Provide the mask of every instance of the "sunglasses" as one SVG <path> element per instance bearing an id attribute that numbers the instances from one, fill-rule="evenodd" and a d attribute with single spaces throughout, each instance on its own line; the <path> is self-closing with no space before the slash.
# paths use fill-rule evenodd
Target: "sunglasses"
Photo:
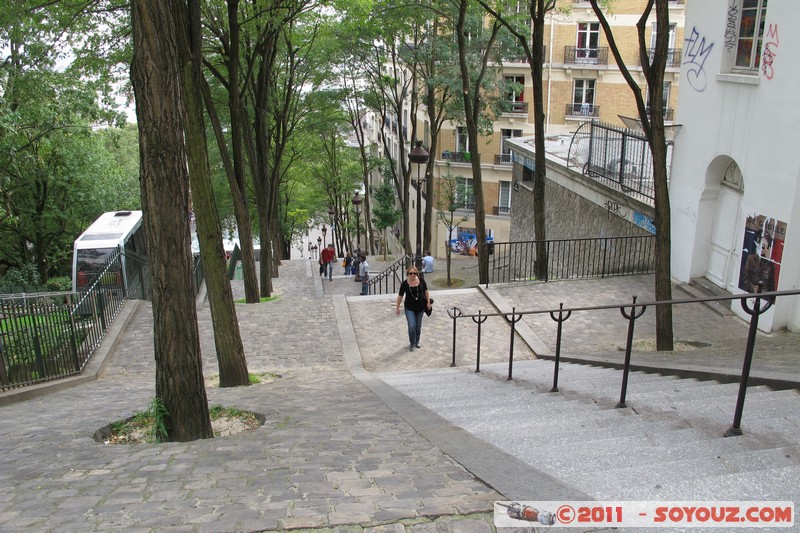
<path id="1" fill-rule="evenodd" d="M 415 276 L 419 274 L 416 272 L 409 272 L 408 275 L 412 275 Z"/>

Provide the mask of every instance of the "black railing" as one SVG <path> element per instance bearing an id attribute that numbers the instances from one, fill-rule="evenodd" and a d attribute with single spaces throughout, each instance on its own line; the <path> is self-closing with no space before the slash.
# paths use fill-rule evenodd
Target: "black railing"
<path id="1" fill-rule="evenodd" d="M 655 237 L 651 235 L 536 241 L 487 243 L 489 262 L 489 283 L 502 283 L 526 281 L 544 281 L 586 278 L 598 278 L 653 273 L 655 268 L 654 258 Z"/>
<path id="2" fill-rule="evenodd" d="M 452 334 L 452 356 L 451 367 L 456 366 L 457 341 L 459 336 L 457 322 L 461 319 L 470 319 L 477 324 L 476 355 L 476 372 L 480 372 L 481 325 L 491 317 L 500 317 L 510 323 L 510 336 L 507 380 L 513 380 L 514 341 L 516 336 L 516 325 L 524 316 L 548 313 L 557 326 L 553 373 L 553 384 L 550 392 L 558 392 L 558 373 L 561 356 L 561 342 L 564 325 L 573 313 L 617 309 L 628 323 L 624 362 L 612 365 L 622 369 L 619 403 L 615 407 L 622 408 L 627 407 L 627 385 L 631 365 L 633 341 L 636 321 L 644 314 L 648 307 L 671 305 L 677 305 L 739 300 L 743 310 L 751 317 L 746 340 L 742 368 L 739 378 L 739 389 L 731 427 L 725 432 L 725 436 L 742 435 L 741 422 L 747 387 L 750 379 L 750 371 L 760 315 L 767 311 L 778 297 L 800 295 L 800 290 L 786 290 L 761 293 L 679 300 L 654 301 L 639 303 L 634 295 L 631 303 L 565 308 L 562 302 L 557 309 L 526 311 L 497 312 L 465 314 L 457 307 L 448 308 L 448 314 L 453 321 Z"/>
<path id="3" fill-rule="evenodd" d="M 406 277 L 406 269 L 414 264 L 414 256 L 407 255 L 400 258 L 390 265 L 380 273 L 374 275 L 370 272 L 370 278 L 368 282 L 368 293 L 372 295 L 375 294 L 390 294 L 397 293 L 402 282 Z"/>
<path id="4" fill-rule="evenodd" d="M 117 249 L 96 276 L 78 293 L 65 293 L 0 299 L 0 390 L 6 390 L 76 375 L 81 372 L 121 309 L 127 293 L 121 276 L 123 255 Z"/>
<path id="5" fill-rule="evenodd" d="M 591 125 L 589 145 L 588 162 L 584 165 L 583 174 L 606 185 L 652 205 L 655 195 L 653 179 L 653 160 L 651 151 L 647 140 L 641 132 L 594 121 Z M 672 144 L 670 142 L 667 146 L 667 154 L 668 162 L 671 157 Z"/>
<path id="6" fill-rule="evenodd" d="M 495 165 L 511 165 L 512 161 L 511 154 L 510 153 L 506 154 L 495 154 Z"/>
<path id="7" fill-rule="evenodd" d="M 458 151 L 452 152 L 448 150 L 442 151 L 442 159 L 450 161 L 454 163 L 466 163 L 471 162 L 471 153 L 469 152 Z"/>
<path id="8" fill-rule="evenodd" d="M 504 101 L 501 105 L 501 109 L 503 113 L 518 114 L 528 114 L 528 102 L 520 101 Z"/>
<path id="9" fill-rule="evenodd" d="M 564 64 L 583 64 L 604 65 L 608 65 L 608 47 L 602 47 L 590 48 L 583 47 L 565 46 L 564 59 Z"/>
<path id="10" fill-rule="evenodd" d="M 571 103 L 566 105 L 565 115 L 570 116 L 575 116 L 596 118 L 599 117 L 600 111 L 600 106 L 587 103 Z"/>
<path id="11" fill-rule="evenodd" d="M 671 48 L 667 50 L 667 54 L 666 67 L 671 68 L 680 68 L 682 59 L 682 49 L 676 48 Z M 654 49 L 648 49 L 647 52 L 649 60 L 652 64 L 654 53 Z"/>

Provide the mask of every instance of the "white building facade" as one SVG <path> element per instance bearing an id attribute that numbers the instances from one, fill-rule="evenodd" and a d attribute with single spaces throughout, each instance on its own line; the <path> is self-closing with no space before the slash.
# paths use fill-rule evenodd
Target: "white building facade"
<path id="1" fill-rule="evenodd" d="M 764 291 L 797 289 L 800 276 L 800 133 L 800 106 L 794 105 L 794 90 L 800 82 L 800 34 L 794 31 L 794 21 L 800 22 L 797 0 L 702 0 L 687 2 L 680 91 L 675 122 L 682 126 L 675 139 L 670 179 L 670 195 L 672 219 L 672 275 L 678 281 L 685 282 L 701 276 L 734 293 L 751 292 L 759 280 Z M 782 297 L 760 319 L 759 328 L 769 332 L 786 327 L 792 331 L 800 331 L 800 297 Z M 750 320 L 737 302 L 731 308 L 743 318 Z"/>

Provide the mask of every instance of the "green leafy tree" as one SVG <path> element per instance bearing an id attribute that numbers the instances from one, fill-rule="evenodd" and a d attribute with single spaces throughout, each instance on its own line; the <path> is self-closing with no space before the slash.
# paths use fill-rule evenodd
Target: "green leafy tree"
<path id="1" fill-rule="evenodd" d="M 643 96 L 641 88 L 624 62 L 614 35 L 603 9 L 608 1 L 591 0 L 591 4 L 605 35 L 614 58 L 635 99 L 640 122 L 652 154 L 656 233 L 655 250 L 655 295 L 657 300 L 672 300 L 671 269 L 671 229 L 668 181 L 666 130 L 664 124 L 664 115 L 661 111 L 665 106 L 663 99 L 663 89 L 669 42 L 669 0 L 648 0 L 637 23 L 639 61 L 647 86 L 647 102 Z M 656 308 L 656 343 L 658 351 L 670 351 L 674 348 L 672 314 L 672 306 L 659 304 Z M 653 50 L 648 49 L 647 33 L 652 24 L 648 21 L 654 12 L 656 19 L 656 42 Z"/>
<path id="2" fill-rule="evenodd" d="M 465 186 L 459 181 L 460 176 L 453 176 L 448 165 L 448 169 L 447 174 L 438 181 L 438 190 L 436 196 L 437 218 L 445 227 L 449 236 L 453 235 L 454 230 L 463 223 L 470 219 L 465 216 L 457 216 L 456 212 L 462 204 L 458 201 L 468 193 Z M 447 286 L 452 286 L 451 269 L 452 248 L 449 242 L 446 243 Z"/>
<path id="3" fill-rule="evenodd" d="M 372 211 L 372 221 L 376 229 L 381 234 L 381 243 L 383 251 L 383 260 L 387 262 L 387 241 L 386 230 L 395 225 L 397 221 L 401 218 L 401 212 L 395 208 L 395 193 L 393 188 L 386 178 L 382 183 L 376 187 L 373 193 L 373 197 L 374 203 Z"/>

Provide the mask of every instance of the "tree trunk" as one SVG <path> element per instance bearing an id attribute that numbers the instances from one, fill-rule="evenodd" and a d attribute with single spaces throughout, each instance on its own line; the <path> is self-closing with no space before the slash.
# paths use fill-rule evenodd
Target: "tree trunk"
<path id="1" fill-rule="evenodd" d="M 250 385 L 244 349 L 242 343 L 230 284 L 225 264 L 221 230 L 211 178 L 203 113 L 200 30 L 200 14 L 198 0 L 189 0 L 188 17 L 177 18 L 178 23 L 186 21 L 178 37 L 181 47 L 183 98 L 185 109 L 185 134 L 194 209 L 197 217 L 198 236 L 212 320 L 221 387 L 244 386 Z M 172 0 L 182 3 L 186 0 Z"/>
<path id="2" fill-rule="evenodd" d="M 140 141 L 140 182 L 149 260 L 151 265 L 154 330 L 154 350 L 156 366 L 156 398 L 161 401 L 167 412 L 164 419 L 168 441 L 187 441 L 213 437 L 206 396 L 193 290 L 189 211 L 189 180 L 184 146 L 179 61 L 176 39 L 176 24 L 173 4 L 159 0 L 134 0 L 132 4 L 133 47 L 134 51 L 131 69 L 131 78 L 136 100 L 136 110 Z"/>

